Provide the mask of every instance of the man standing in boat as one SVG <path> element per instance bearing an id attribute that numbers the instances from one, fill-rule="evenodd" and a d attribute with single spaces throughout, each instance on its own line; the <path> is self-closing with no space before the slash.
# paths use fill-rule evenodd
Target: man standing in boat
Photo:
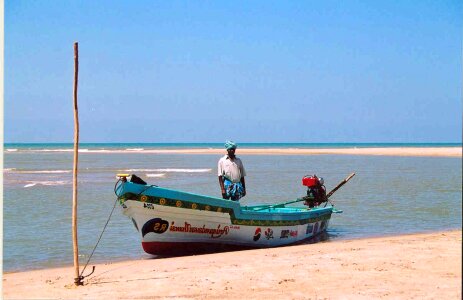
<path id="1" fill-rule="evenodd" d="M 235 155 L 235 151 L 237 147 L 236 143 L 230 141 L 225 142 L 225 147 L 227 151 L 227 155 L 221 158 L 218 163 L 218 172 L 219 182 L 221 190 L 222 196 L 225 199 L 229 199 L 234 201 L 238 201 L 242 197 L 246 195 L 245 179 L 244 178 L 246 174 L 242 161 L 237 157 Z"/>

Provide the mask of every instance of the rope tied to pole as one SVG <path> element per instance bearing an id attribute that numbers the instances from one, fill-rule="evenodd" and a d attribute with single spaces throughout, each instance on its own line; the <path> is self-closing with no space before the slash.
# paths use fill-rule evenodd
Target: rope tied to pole
<path id="1" fill-rule="evenodd" d="M 91 259 L 107 227 L 111 218 L 117 203 L 118 199 L 116 199 L 114 203 L 113 207 L 109 216 L 98 239 L 96 244 L 91 253 L 86 263 L 79 276 L 79 279 L 80 281 L 87 277 L 88 277 L 93 274 L 95 270 L 95 266 L 93 266 L 92 270 L 88 275 L 84 276 L 83 275 L 83 274 Z"/>

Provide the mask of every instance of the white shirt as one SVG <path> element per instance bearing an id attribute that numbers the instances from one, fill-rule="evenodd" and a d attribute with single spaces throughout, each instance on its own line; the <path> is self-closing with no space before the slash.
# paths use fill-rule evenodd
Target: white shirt
<path id="1" fill-rule="evenodd" d="M 241 178 L 242 177 L 246 176 L 246 173 L 243 164 L 241 160 L 235 156 L 233 160 L 226 155 L 220 159 L 218 163 L 218 176 L 223 176 L 230 180 L 234 183 L 240 182 Z"/>

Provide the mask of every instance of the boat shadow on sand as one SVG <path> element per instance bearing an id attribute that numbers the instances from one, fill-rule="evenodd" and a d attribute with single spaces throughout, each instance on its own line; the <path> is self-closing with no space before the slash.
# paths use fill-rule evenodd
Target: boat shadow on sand
<path id="1" fill-rule="evenodd" d="M 199 245 L 195 245 L 195 247 L 181 247 L 173 248 L 169 254 L 159 255 L 150 255 L 150 259 L 157 259 L 177 257 L 196 255 L 200 255 L 218 253 L 249 250 L 266 249 L 272 249 L 270 248 L 260 248 L 241 246 L 236 245 L 218 244 L 203 244 Z M 284 247 L 288 247 L 307 244 L 312 244 L 322 242 L 327 242 L 337 237 L 335 233 L 334 235 L 327 232 L 323 232 L 308 239 L 293 244 L 281 246 L 277 248 Z"/>

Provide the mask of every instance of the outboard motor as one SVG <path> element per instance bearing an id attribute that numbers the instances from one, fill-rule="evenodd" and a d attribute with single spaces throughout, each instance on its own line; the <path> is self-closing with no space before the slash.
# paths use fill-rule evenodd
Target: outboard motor
<path id="1" fill-rule="evenodd" d="M 303 177 L 302 182 L 303 185 L 308 187 L 307 191 L 307 195 L 303 199 L 306 201 L 303 203 L 311 208 L 319 205 L 322 203 L 327 201 L 326 190 L 323 178 L 319 177 L 315 175 L 311 176 L 307 175 Z"/>

